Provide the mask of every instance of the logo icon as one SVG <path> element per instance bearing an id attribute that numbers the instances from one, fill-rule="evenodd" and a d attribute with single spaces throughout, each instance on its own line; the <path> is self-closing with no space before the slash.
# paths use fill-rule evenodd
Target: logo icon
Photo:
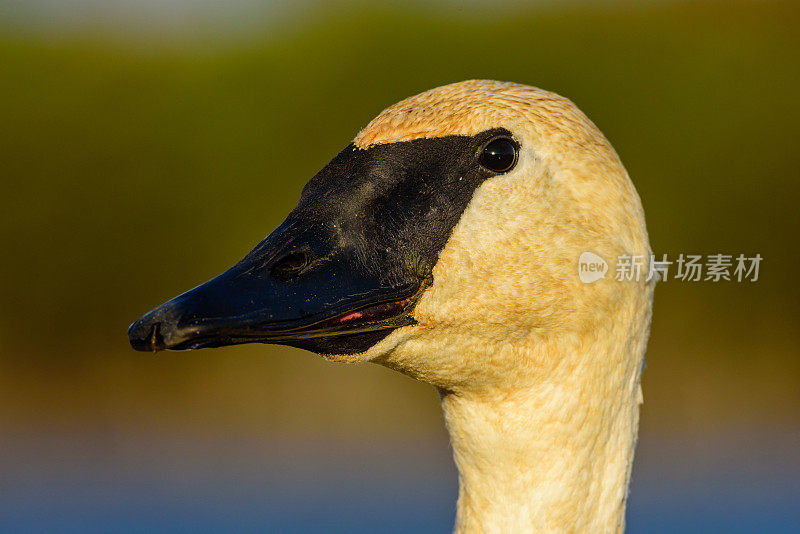
<path id="1" fill-rule="evenodd" d="M 589 251 L 585 251 L 580 255 L 578 263 L 578 272 L 581 282 L 588 284 L 595 282 L 600 279 L 604 278 L 608 270 L 608 264 L 601 256 Z"/>

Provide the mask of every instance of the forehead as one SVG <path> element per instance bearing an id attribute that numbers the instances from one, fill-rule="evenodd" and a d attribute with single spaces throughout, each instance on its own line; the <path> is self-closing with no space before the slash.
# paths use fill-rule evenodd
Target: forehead
<path id="1" fill-rule="evenodd" d="M 433 89 L 406 99 L 384 110 L 357 135 L 353 143 L 360 148 L 421 138 L 434 138 L 454 135 L 471 136 L 483 131 L 500 127 L 510 128 L 522 122 L 535 127 L 537 122 L 547 124 L 546 117 L 567 114 L 573 106 L 569 101 L 557 95 L 532 87 L 512 83 L 481 80 L 470 80 Z"/>
<path id="2" fill-rule="evenodd" d="M 312 204 L 316 212 L 327 206 L 336 212 L 347 213 L 377 199 L 387 200 L 393 205 L 406 203 L 405 208 L 418 207 L 424 211 L 422 205 L 433 202 L 438 204 L 464 196 L 467 201 L 480 183 L 495 174 L 479 165 L 477 157 L 479 149 L 496 136 L 512 136 L 508 130 L 495 128 L 472 135 L 450 135 L 432 138 L 416 138 L 411 140 L 385 143 L 362 149 L 352 144 L 344 149 L 307 183 L 301 196 L 300 208 Z M 404 213 L 411 213 L 416 209 L 403 209 Z"/>

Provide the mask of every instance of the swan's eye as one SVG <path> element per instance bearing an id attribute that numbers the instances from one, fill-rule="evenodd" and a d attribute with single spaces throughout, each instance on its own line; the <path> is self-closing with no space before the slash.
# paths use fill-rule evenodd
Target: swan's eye
<path id="1" fill-rule="evenodd" d="M 503 173 L 512 169 L 516 165 L 518 154 L 518 146 L 513 140 L 507 137 L 500 137 L 492 140 L 484 146 L 479 155 L 479 162 L 485 168 L 494 172 Z"/>
<path id="2" fill-rule="evenodd" d="M 273 277 L 279 280 L 285 281 L 290 279 L 298 274 L 310 264 L 310 257 L 304 252 L 292 252 L 279 260 L 270 268 L 270 272 Z"/>

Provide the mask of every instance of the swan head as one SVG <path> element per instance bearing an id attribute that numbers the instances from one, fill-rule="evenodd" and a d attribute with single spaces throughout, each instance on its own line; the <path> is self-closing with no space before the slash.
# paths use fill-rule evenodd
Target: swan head
<path id="1" fill-rule="evenodd" d="M 639 314 L 649 315 L 651 285 L 644 280 L 614 281 L 613 266 L 603 279 L 583 284 L 578 274 L 578 258 L 588 250 L 612 264 L 621 255 L 648 257 L 650 252 L 640 200 L 613 148 L 596 127 L 567 99 L 536 88 L 510 83 L 474 80 L 437 88 L 399 102 L 380 113 L 356 138 L 305 186 L 299 203 L 284 222 L 229 271 L 147 313 L 129 328 L 130 343 L 138 350 L 191 349 L 251 342 L 278 343 L 309 349 L 337 362 L 375 361 L 446 390 L 500 388 L 535 380 L 560 367 L 579 364 L 558 357 L 601 336 L 627 337 L 623 327 Z"/>

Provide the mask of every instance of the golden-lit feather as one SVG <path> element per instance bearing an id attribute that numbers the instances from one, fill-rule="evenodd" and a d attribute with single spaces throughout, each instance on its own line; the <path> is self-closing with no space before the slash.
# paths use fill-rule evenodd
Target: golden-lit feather
<path id="1" fill-rule="evenodd" d="M 353 141 L 359 148 L 425 137 L 471 135 L 493 128 L 508 128 L 520 144 L 519 162 L 511 172 L 487 180 L 476 191 L 434 266 L 432 286 L 426 290 L 413 312 L 418 324 L 399 328 L 363 354 L 327 356 L 338 361 L 373 361 L 439 387 L 460 477 L 457 532 L 618 532 L 624 528 L 624 508 L 637 431 L 641 372 L 651 313 L 653 281 L 616 282 L 612 274 L 590 285 L 579 281 L 577 261 L 581 253 L 589 250 L 612 262 L 620 255 L 650 256 L 650 248 L 639 198 L 615 151 L 594 124 L 568 100 L 549 92 L 519 84 L 474 80 L 433 89 L 385 109 Z"/>

